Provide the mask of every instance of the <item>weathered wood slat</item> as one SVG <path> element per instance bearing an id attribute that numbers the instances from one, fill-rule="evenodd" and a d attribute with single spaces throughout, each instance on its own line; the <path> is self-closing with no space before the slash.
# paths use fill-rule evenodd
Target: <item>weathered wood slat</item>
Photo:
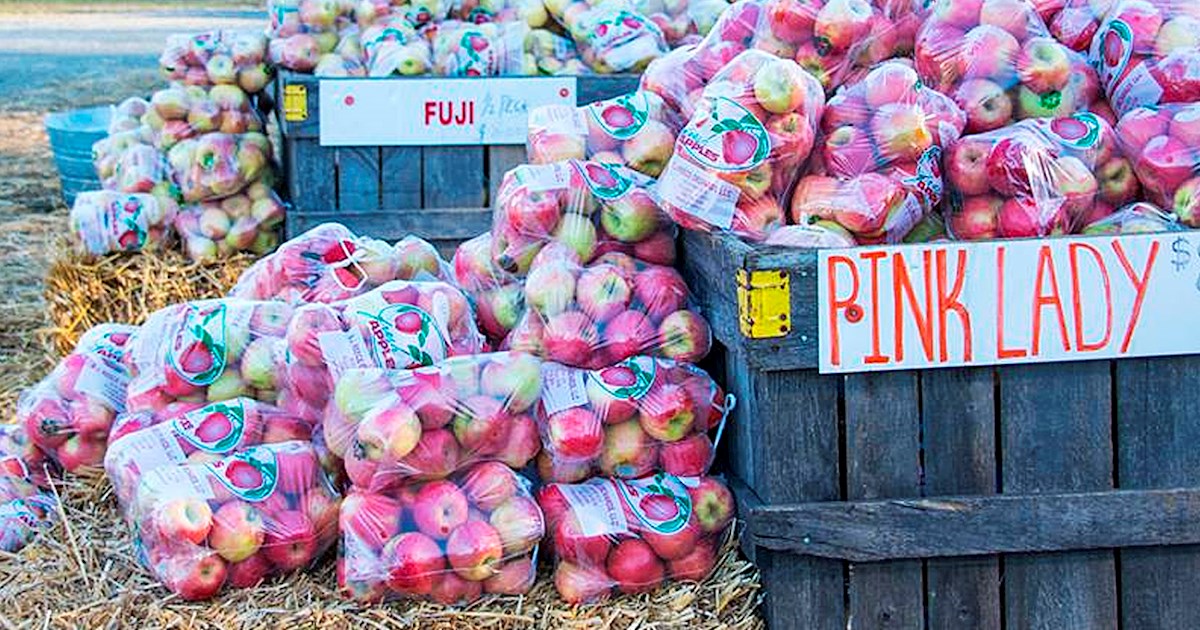
<path id="1" fill-rule="evenodd" d="M 733 349 L 725 349 L 727 385 L 740 401 L 727 430 L 735 477 L 753 476 L 753 486 L 735 485 L 744 511 L 748 498 L 754 502 L 833 501 L 840 499 L 838 450 L 837 381 L 809 372 L 763 372 L 747 368 L 746 358 Z M 766 591 L 764 613 L 772 627 L 829 630 L 844 628 L 843 567 L 839 561 L 816 558 L 801 558 L 787 552 L 756 547 L 750 554 L 758 565 L 765 583 L 787 586 Z"/>
<path id="2" fill-rule="evenodd" d="M 1200 488 L 1160 490 L 1128 490 L 1082 493 L 1053 493 L 1030 495 L 962 496 L 761 506 L 746 515 L 748 530 L 758 547 L 859 562 L 1014 553 L 1034 553 L 1200 543 Z M 1051 559 L 1047 554 L 1027 557 Z"/>
<path id="3" fill-rule="evenodd" d="M 450 207 L 483 207 L 485 199 L 484 147 L 455 147 L 429 146 L 423 148 L 423 163 L 422 167 L 423 187 L 423 208 Z"/>
<path id="4" fill-rule="evenodd" d="M 996 469 L 995 416 L 993 371 L 989 368 L 930 370 L 921 373 L 921 403 L 924 458 L 924 494 L 933 496 L 966 494 L 993 495 L 997 488 Z M 928 627 L 933 628 L 968 628 L 980 630 L 999 630 L 1001 623 L 999 562 L 997 557 L 932 559 L 927 562 Z"/>
<path id="5" fill-rule="evenodd" d="M 1002 492 L 1014 494 L 1096 491 L 1113 488 L 1112 411 L 1110 365 L 1106 362 L 1079 362 L 1059 364 L 1035 364 L 999 369 L 1000 381 L 1002 440 Z M 1084 627 L 1100 630 L 1116 627 L 1117 610 L 1114 554 L 1110 551 L 1093 551 L 1061 556 L 1006 556 L 1004 565 L 1006 620 L 1020 628 L 1051 628 Z M 1120 528 L 1110 520 L 1102 526 Z"/>
<path id="6" fill-rule="evenodd" d="M 487 158 L 487 182 L 488 196 L 484 205 L 495 208 L 497 191 L 505 174 L 514 167 L 527 162 L 526 155 L 526 148 L 522 145 L 498 145 L 488 147 Z"/>
<path id="7" fill-rule="evenodd" d="M 1118 484 L 1122 489 L 1200 486 L 1200 423 L 1191 397 L 1180 393 L 1200 391 L 1200 357 L 1174 357 L 1117 361 L 1115 373 Z M 1200 608 L 1197 604 L 1195 579 L 1200 573 L 1200 546 L 1120 550 L 1122 627 L 1148 630 L 1186 628 L 1200 628 Z"/>
<path id="8" fill-rule="evenodd" d="M 380 159 L 378 147 L 337 147 L 335 151 L 337 174 L 337 208 L 367 211 L 380 209 Z"/>
<path id="9" fill-rule="evenodd" d="M 488 208 L 431 208 L 404 211 L 394 210 L 384 210 L 373 212 L 340 212 L 300 214 L 289 218 L 289 230 L 299 233 L 323 222 L 340 222 L 353 231 L 389 241 L 396 240 L 408 234 L 414 234 L 430 240 L 466 240 L 490 229 L 491 214 Z"/>
<path id="10" fill-rule="evenodd" d="M 381 195 L 380 208 L 420 208 L 422 198 L 422 149 L 418 147 L 380 147 L 380 165 Z"/>
<path id="11" fill-rule="evenodd" d="M 291 189 L 291 202 L 294 210 L 288 213 L 287 233 L 290 238 L 304 231 L 292 225 L 298 217 L 310 212 L 327 212 L 336 210 L 336 181 L 332 149 L 320 146 L 315 139 L 300 139 L 285 143 L 285 162 Z"/>
<path id="12" fill-rule="evenodd" d="M 918 377 L 916 372 L 900 372 L 846 375 L 844 384 L 847 478 L 847 500 L 920 496 L 919 412 Z M 850 565 L 849 614 L 855 625 L 872 628 L 921 628 L 924 623 L 922 564 L 918 559 Z"/>

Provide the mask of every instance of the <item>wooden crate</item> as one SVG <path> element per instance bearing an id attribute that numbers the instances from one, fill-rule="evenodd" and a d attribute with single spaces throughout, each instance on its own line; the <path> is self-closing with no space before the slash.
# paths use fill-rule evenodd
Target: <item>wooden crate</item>
<path id="1" fill-rule="evenodd" d="M 748 530 L 742 544 L 763 572 L 766 617 L 773 628 L 813 630 L 856 628 L 969 629 L 1030 628 L 1064 630 L 1200 628 L 1196 577 L 1200 564 L 1200 424 L 1193 400 L 1200 389 L 1200 356 L 825 375 L 817 373 L 817 255 L 812 251 L 754 247 L 728 237 L 689 233 L 683 238 L 684 273 L 711 319 L 728 386 L 740 399 L 727 435 L 729 471 Z M 773 339 L 749 339 L 741 333 L 738 278 L 755 270 L 788 278 L 790 317 L 761 312 L 787 334 Z"/>
<path id="2" fill-rule="evenodd" d="M 489 209 L 504 172 L 526 161 L 524 145 L 462 146 L 430 146 L 322 147 L 319 138 L 319 77 L 283 71 L 276 82 L 276 110 L 283 137 L 283 158 L 292 208 L 286 225 L 289 238 L 325 221 L 338 221 L 357 232 L 392 241 L 413 232 L 446 249 L 490 229 L 492 215 Z M 578 102 L 582 104 L 615 96 L 637 89 L 637 75 L 583 76 L 578 79 Z M 288 121 L 283 110 L 300 105 L 288 101 L 289 86 L 303 86 L 305 119 Z"/>

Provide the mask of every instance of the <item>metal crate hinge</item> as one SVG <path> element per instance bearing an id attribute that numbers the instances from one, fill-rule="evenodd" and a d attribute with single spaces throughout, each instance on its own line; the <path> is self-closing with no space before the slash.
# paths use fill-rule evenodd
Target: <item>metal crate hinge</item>
<path id="1" fill-rule="evenodd" d="M 304 85 L 292 84 L 284 85 L 283 106 L 285 122 L 302 122 L 308 120 L 307 93 L 307 87 Z"/>
<path id="2" fill-rule="evenodd" d="M 738 311 L 741 334 L 746 337 L 756 339 L 782 337 L 790 332 L 792 324 L 790 298 L 790 277 L 787 270 L 748 271 L 744 269 L 738 269 L 737 276 Z"/>

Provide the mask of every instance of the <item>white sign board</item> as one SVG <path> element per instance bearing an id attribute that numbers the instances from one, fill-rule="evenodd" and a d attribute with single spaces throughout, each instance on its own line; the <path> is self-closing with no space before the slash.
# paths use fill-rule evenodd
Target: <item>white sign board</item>
<path id="1" fill-rule="evenodd" d="M 576 104 L 577 87 L 575 77 L 530 77 L 490 78 L 385 79 L 325 80 L 320 82 L 319 95 L 320 145 L 325 146 L 391 146 L 525 144 L 529 111 L 543 104 Z"/>
<path id="2" fill-rule="evenodd" d="M 1118 237 L 1084 237 L 976 243 L 952 243 L 822 250 L 818 258 L 819 371 L 827 373 L 1103 359 L 1200 353 L 1200 232 L 1178 232 Z"/>

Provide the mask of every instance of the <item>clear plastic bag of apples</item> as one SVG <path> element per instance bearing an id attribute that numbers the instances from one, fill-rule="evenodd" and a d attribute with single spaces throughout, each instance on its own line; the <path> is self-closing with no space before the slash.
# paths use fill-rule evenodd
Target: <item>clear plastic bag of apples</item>
<path id="1" fill-rule="evenodd" d="M 104 458 L 108 434 L 116 417 L 126 406 L 125 390 L 130 377 L 127 365 L 127 354 L 132 348 L 131 338 L 137 327 L 114 324 L 104 324 L 92 328 L 81 337 L 74 350 L 59 362 L 51 373 L 19 396 L 15 414 L 17 423 L 23 426 L 30 441 L 45 453 L 48 458 L 72 472 L 88 467 L 99 466 Z"/>
<path id="2" fill-rule="evenodd" d="M 708 322 L 692 304 L 686 284 L 675 268 L 644 263 L 620 253 L 605 254 L 589 265 L 580 264 L 571 251 L 555 246 L 544 249 L 535 262 L 524 284 L 526 313 L 505 342 L 507 348 L 530 353 L 567 366 L 599 369 L 638 355 L 651 355 L 694 364 L 706 356 L 711 346 L 711 335 Z"/>
<path id="3" fill-rule="evenodd" d="M 207 88 L 194 86 L 173 86 L 155 92 L 151 97 L 149 110 L 141 119 L 152 131 L 155 147 L 166 152 L 184 140 L 208 133 L 241 134 L 249 132 L 263 133 L 264 122 L 252 105 L 250 96 L 237 85 L 215 85 Z"/>
<path id="4" fill-rule="evenodd" d="M 323 422 L 323 435 L 331 453 L 342 458 L 347 475 L 356 488 L 369 489 L 392 485 L 399 479 L 433 479 L 445 477 L 454 471 L 484 461 L 498 461 L 518 470 L 531 462 L 541 448 L 533 413 L 541 394 L 541 361 L 528 354 L 502 352 L 455 357 L 431 366 L 407 370 L 357 369 L 341 374 Z"/>
<path id="5" fill-rule="evenodd" d="M 473 301 L 481 331 L 487 338 L 492 348 L 498 347 L 516 325 L 524 312 L 524 294 L 522 282 L 516 276 L 498 268 L 492 258 L 492 233 L 485 233 L 461 244 L 455 252 L 452 263 L 455 282 Z"/>
<path id="6" fill-rule="evenodd" d="M 321 466 L 316 452 L 309 443 L 295 441 L 250 448 L 210 462 L 157 468 L 142 477 L 126 515 L 136 533 L 139 559 L 169 590 L 188 601 L 209 599 L 225 588 L 251 588 L 266 578 L 309 567 L 337 542 L 338 519 L 341 497 Z"/>
<path id="7" fill-rule="evenodd" d="M 164 249 L 168 246 L 169 229 L 178 208 L 174 201 L 146 193 L 126 193 L 107 190 L 81 192 L 76 197 L 69 216 L 71 237 L 77 252 L 86 256 L 101 256 L 109 253 Z"/>
<path id="8" fill-rule="evenodd" d="M 1139 107 L 1169 104 L 1185 104 L 1200 101 L 1200 35 L 1200 5 L 1192 0 L 1115 0 L 1109 9 L 1092 40 L 1089 56 L 1092 65 L 1098 69 L 1101 85 L 1113 109 L 1119 117 Z"/>
<path id="9" fill-rule="evenodd" d="M 732 492 L 715 477 L 677 477 L 662 472 L 636 480 L 595 478 L 581 484 L 551 484 L 541 487 L 536 497 L 545 517 L 547 546 L 552 549 L 554 560 L 554 584 L 561 598 L 572 604 L 601 602 L 616 592 L 631 594 L 650 592 L 669 580 L 701 581 L 713 571 L 725 532 L 736 512 Z"/>
<path id="10" fill-rule="evenodd" d="M 499 462 L 484 462 L 463 469 L 447 478 L 432 480 L 403 480 L 373 489 L 354 488 L 347 497 L 341 513 L 342 546 L 337 569 L 340 590 L 349 598 L 365 604 L 397 599 L 425 599 L 447 604 L 468 604 L 486 593 L 516 595 L 528 592 L 535 580 L 538 545 L 546 532 L 542 512 L 533 498 L 530 481 Z"/>
<path id="11" fill-rule="evenodd" d="M 192 260 L 207 262 L 230 257 L 240 252 L 249 252 L 262 256 L 274 251 L 279 243 L 279 232 L 286 214 L 285 206 L 276 193 L 263 181 L 251 183 L 245 190 L 224 198 L 183 205 L 175 216 L 174 227 L 182 242 L 185 251 Z"/>
<path id="12" fill-rule="evenodd" d="M 219 199 L 236 193 L 270 173 L 272 156 L 271 146 L 266 136 L 261 133 L 253 132 L 236 134 L 213 132 L 180 141 L 171 148 L 167 155 L 173 179 L 183 201 L 191 203 Z"/>
<path id="13" fill-rule="evenodd" d="M 1128 157 L 1138 178 L 1144 185 L 1147 200 L 1175 215 L 1180 223 L 1190 228 L 1200 227 L 1200 150 L 1200 103 L 1178 103 L 1136 108 L 1122 117 L 1116 128 L 1116 136 L 1120 147 Z"/>
<path id="14" fill-rule="evenodd" d="M 724 421 L 735 404 L 705 372 L 694 365 L 639 355 L 603 369 L 587 371 L 549 363 L 544 367 L 543 394 L 535 412 L 544 447 L 537 460 L 539 476 L 546 483 L 576 483 L 596 475 L 626 479 L 642 478 L 659 470 L 679 476 L 699 476 L 708 473 Z"/>
<path id="15" fill-rule="evenodd" d="M 160 72 L 168 81 L 203 87 L 222 85 L 236 86 L 250 94 L 261 92 L 272 78 L 272 70 L 267 63 L 267 39 L 264 33 L 256 31 L 212 30 L 198 33 L 169 35 L 159 59 Z"/>
<path id="16" fill-rule="evenodd" d="M 53 462 L 34 444 L 24 426 L 19 424 L 0 425 L 0 552 L 18 552 L 38 535 L 52 527 L 57 521 L 57 501 L 48 484 L 48 477 L 58 470 Z"/>

